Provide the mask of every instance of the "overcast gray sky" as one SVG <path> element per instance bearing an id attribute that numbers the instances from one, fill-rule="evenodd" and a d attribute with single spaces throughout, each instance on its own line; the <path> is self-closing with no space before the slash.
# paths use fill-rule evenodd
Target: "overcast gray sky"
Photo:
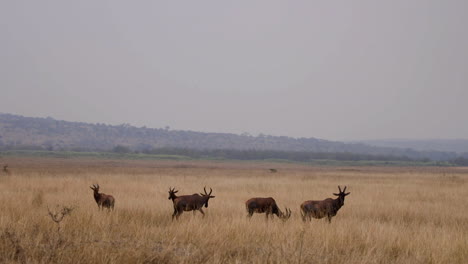
<path id="1" fill-rule="evenodd" d="M 73 121 L 114 124 L 129 123 L 136 126 L 159 127 L 169 126 L 173 129 L 218 132 L 265 134 L 343 140 L 390 138 L 468 138 L 468 1 L 421 0 L 417 1 L 252 1 L 29 1 L 0 1 L 0 87 L 1 95 L 0 112 Z"/>

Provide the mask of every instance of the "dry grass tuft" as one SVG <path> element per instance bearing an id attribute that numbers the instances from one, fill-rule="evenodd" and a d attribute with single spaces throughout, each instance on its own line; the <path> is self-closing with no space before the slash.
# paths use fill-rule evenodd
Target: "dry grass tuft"
<path id="1" fill-rule="evenodd" d="M 31 202 L 31 205 L 34 207 L 39 208 L 43 205 L 44 197 L 43 199 L 44 194 L 45 193 L 41 190 L 34 192 Z"/>
<path id="2" fill-rule="evenodd" d="M 137 161 L 103 161 L 79 159 L 10 159 L 9 164 L 16 169 L 14 175 L 0 177 L 0 263 L 468 263 L 468 205 L 465 201 L 468 194 L 468 170 L 461 168 L 330 168 L 293 165 L 249 163 Z M 344 205 L 329 225 L 325 219 L 302 223 L 298 206 L 305 200 L 331 198 L 338 185 L 347 185 L 351 195 L 347 196 Z M 167 193 L 169 186 L 177 187 L 179 194 L 200 193 L 205 185 L 212 187 L 215 198 L 211 199 L 203 220 L 200 213 L 183 213 L 178 221 L 171 221 L 172 205 Z M 265 216 L 255 214 L 251 220 L 247 220 L 244 202 L 253 196 L 273 196 L 281 208 L 288 207 L 294 212 L 287 223 L 277 219 L 265 221 Z M 114 212 L 99 211 L 88 185 L 97 182 L 117 199 Z M 49 208 L 45 205 L 69 205 Z M 277 173 L 270 173 L 273 166 Z"/>

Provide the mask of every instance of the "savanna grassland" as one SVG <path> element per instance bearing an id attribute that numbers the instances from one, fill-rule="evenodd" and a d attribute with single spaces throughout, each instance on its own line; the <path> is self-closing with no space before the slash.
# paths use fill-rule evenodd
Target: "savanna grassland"
<path id="1" fill-rule="evenodd" d="M 76 159 L 14 158 L 2 158 L 2 164 L 9 163 L 9 173 L 0 173 L 0 263 L 468 263 L 468 168 L 400 168 L 378 167 L 313 167 L 301 165 L 249 162 L 171 161 L 143 161 Z M 350 193 L 344 205 L 330 224 L 324 219 L 303 223 L 298 206 L 305 200 L 333 197 L 332 193 L 338 191 L 337 185 L 347 186 Z M 212 188 L 216 197 L 209 202 L 205 218 L 199 213 L 184 212 L 178 221 L 172 221 L 172 201 L 168 200 L 168 190 L 170 186 L 178 188 L 180 194 L 201 193 L 205 185 Z M 286 223 L 278 219 L 265 221 L 265 215 L 254 215 L 250 221 L 246 217 L 245 202 L 249 197 L 274 197 L 282 209 L 289 206 L 294 214 Z M 116 200 L 114 212 L 99 211 L 89 186 L 99 183 L 102 192 L 113 195 Z M 53 222 L 48 212 L 58 212 L 65 207 L 71 209 L 60 222 Z M 277 168 L 277 173 L 271 173 L 269 168 Z"/>

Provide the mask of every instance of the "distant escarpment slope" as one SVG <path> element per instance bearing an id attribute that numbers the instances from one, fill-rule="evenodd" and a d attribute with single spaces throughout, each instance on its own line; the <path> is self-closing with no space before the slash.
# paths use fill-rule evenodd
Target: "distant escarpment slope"
<path id="1" fill-rule="evenodd" d="M 447 152 L 468 153 L 468 139 L 384 139 L 380 140 L 364 140 L 355 143 L 362 143 L 367 145 L 383 147 L 398 148 L 410 148 L 419 151 L 440 151 Z"/>

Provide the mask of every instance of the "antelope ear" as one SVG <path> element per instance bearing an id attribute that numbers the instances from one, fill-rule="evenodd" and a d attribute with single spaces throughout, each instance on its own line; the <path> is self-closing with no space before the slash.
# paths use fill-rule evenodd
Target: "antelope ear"
<path id="1" fill-rule="evenodd" d="M 333 195 L 337 196 L 341 196 L 339 194 L 335 193 L 333 193 Z"/>
<path id="2" fill-rule="evenodd" d="M 350 194 L 351 193 L 349 192 L 344 195 L 346 196 Z"/>
<path id="3" fill-rule="evenodd" d="M 211 198 L 215 198 L 215 196 L 208 196 Z"/>
<path id="4" fill-rule="evenodd" d="M 173 192 L 174 194 L 178 192 L 178 190 Z"/>
<path id="5" fill-rule="evenodd" d="M 93 187 L 90 186 L 90 189 L 94 190 Z"/>

